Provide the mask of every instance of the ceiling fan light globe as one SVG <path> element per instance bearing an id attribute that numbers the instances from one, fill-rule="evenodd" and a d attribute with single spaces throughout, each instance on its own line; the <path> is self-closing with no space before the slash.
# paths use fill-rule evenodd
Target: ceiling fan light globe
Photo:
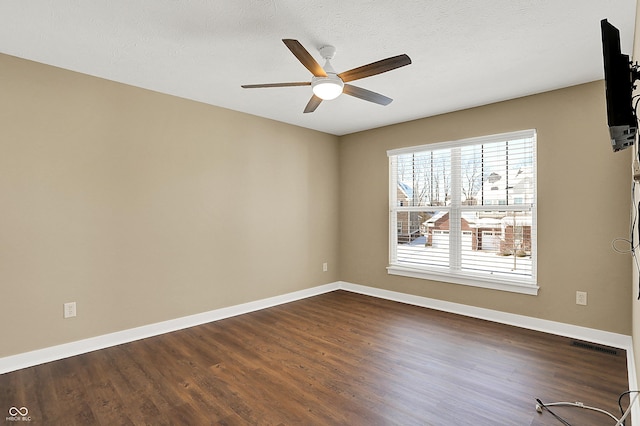
<path id="1" fill-rule="evenodd" d="M 342 93 L 344 84 L 338 76 L 331 76 L 325 77 L 314 77 L 312 81 L 312 89 L 314 94 L 320 98 L 324 100 L 331 100 L 336 98 Z"/>

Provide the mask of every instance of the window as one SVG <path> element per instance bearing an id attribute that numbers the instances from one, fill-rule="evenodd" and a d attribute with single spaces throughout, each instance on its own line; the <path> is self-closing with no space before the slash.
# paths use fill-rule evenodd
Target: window
<path id="1" fill-rule="evenodd" d="M 537 295 L 536 268 L 536 134 L 535 129 L 517 132 L 399 149 L 388 151 L 390 167 L 390 274 L 407 276 Z"/>

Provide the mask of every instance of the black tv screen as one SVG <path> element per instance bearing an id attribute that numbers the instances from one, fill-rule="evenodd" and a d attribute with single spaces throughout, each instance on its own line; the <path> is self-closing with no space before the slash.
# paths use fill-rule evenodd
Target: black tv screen
<path id="1" fill-rule="evenodd" d="M 619 30 L 608 22 L 606 18 L 601 21 L 603 55 L 606 93 L 607 117 L 612 147 L 615 152 L 629 147 L 634 144 L 637 131 L 637 121 L 632 102 L 633 83 L 634 79 L 631 65 L 629 60 L 629 56 L 621 53 Z"/>

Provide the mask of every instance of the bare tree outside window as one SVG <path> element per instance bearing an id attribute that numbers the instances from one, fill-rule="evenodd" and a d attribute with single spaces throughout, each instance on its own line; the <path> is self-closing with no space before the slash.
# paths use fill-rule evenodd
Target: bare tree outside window
<path id="1" fill-rule="evenodd" d="M 411 265 L 413 275 L 416 268 L 432 269 L 453 274 L 461 273 L 477 275 L 488 274 L 494 279 L 502 275 L 527 282 L 535 280 L 535 219 L 535 131 L 521 131 L 503 136 L 499 135 L 460 141 L 395 150 L 398 154 L 390 153 L 392 168 L 392 188 L 395 184 L 402 190 L 392 191 L 392 224 L 398 231 L 390 252 L 390 268 L 401 268 L 403 264 Z"/>

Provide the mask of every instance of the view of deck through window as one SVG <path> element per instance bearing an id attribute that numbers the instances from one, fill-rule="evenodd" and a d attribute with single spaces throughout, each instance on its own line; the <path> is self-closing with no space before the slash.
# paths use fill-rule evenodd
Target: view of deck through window
<path id="1" fill-rule="evenodd" d="M 535 130 L 390 151 L 390 268 L 395 267 L 480 278 L 488 276 L 507 281 L 512 280 L 521 285 L 535 285 L 535 225 L 536 203 Z"/>

